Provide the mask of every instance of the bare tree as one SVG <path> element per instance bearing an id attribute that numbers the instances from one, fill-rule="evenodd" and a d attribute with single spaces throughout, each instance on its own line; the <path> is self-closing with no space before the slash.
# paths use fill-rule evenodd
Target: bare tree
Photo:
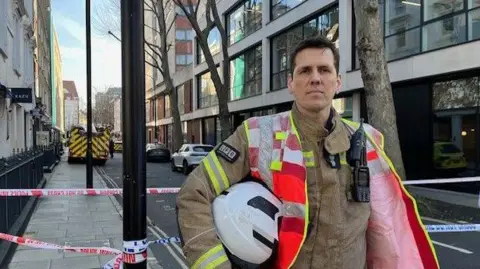
<path id="1" fill-rule="evenodd" d="M 402 158 L 396 120 L 396 114 L 391 87 L 384 50 L 383 33 L 380 21 L 379 12 L 379 0 L 354 0 L 354 5 L 357 34 L 358 37 L 357 48 L 360 64 L 361 74 L 365 89 L 368 119 L 370 123 L 385 135 L 385 150 L 391 159 L 400 177 L 405 180 L 405 170 Z"/>
<path id="2" fill-rule="evenodd" d="M 152 67 L 159 71 L 162 76 L 165 87 L 164 94 L 169 98 L 172 117 L 173 117 L 174 137 L 179 138 L 183 138 L 182 126 L 179 112 L 177 96 L 170 69 L 168 53 L 173 44 L 168 43 L 168 36 L 174 25 L 176 16 L 174 3 L 170 0 L 144 0 L 145 12 L 151 12 L 155 19 L 155 25 L 144 24 L 147 28 L 153 31 L 153 40 L 149 40 L 145 37 L 145 62 Z M 118 39 L 121 33 L 120 20 L 120 0 L 104 0 L 103 5 L 99 5 L 95 10 L 94 17 L 94 29 L 101 34 L 111 34 Z M 180 148 L 184 139 L 173 139 L 174 145 L 174 149 Z"/>
<path id="3" fill-rule="evenodd" d="M 214 85 L 218 99 L 219 113 L 219 117 L 221 129 L 221 134 L 222 140 L 226 139 L 232 132 L 232 126 L 230 120 L 230 115 L 228 107 L 229 91 L 229 59 L 227 39 L 225 28 L 222 23 L 215 0 L 207 0 L 203 3 L 199 0 L 173 0 L 176 6 L 178 6 L 185 14 L 196 34 L 197 41 L 202 51 L 211 75 L 211 79 Z M 221 36 L 221 40 L 223 76 L 223 81 L 218 71 L 208 44 L 208 39 L 209 33 L 216 27 Z M 200 15 L 201 17 L 205 16 L 206 22 L 206 26 L 203 30 L 199 24 L 199 7 L 204 4 L 205 6 L 205 14 Z"/>
<path id="4" fill-rule="evenodd" d="M 92 118 L 95 125 L 99 124 L 104 125 L 109 125 L 113 126 L 114 122 L 114 116 L 113 103 L 114 99 L 109 95 L 108 95 L 106 91 L 100 91 L 98 88 L 93 89 L 95 98 L 94 103 L 92 110 Z"/>

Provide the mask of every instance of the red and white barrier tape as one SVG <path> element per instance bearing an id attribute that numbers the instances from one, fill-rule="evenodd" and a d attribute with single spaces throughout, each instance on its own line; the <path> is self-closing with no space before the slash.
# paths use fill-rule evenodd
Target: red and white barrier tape
<path id="1" fill-rule="evenodd" d="M 108 188 L 106 189 L 0 189 L 0 197 L 21 196 L 35 196 L 39 197 L 44 196 L 81 196 L 85 195 L 90 196 L 109 196 L 122 194 L 123 190 L 121 189 Z M 159 194 L 178 193 L 181 188 L 147 188 L 147 194 Z"/>
<path id="2" fill-rule="evenodd" d="M 132 246 L 131 242 L 124 242 L 124 249 L 123 253 L 119 250 L 107 247 L 75 247 L 65 246 L 44 242 L 38 240 L 1 233 L 0 234 L 0 240 L 4 240 L 21 245 L 28 246 L 34 248 L 40 249 L 61 250 L 65 252 L 71 252 L 101 255 L 115 255 L 115 257 L 108 262 L 102 269 L 122 269 L 124 261 L 128 263 L 137 263 L 145 260 L 147 255 L 146 248 L 151 244 L 167 244 L 175 242 L 180 242 L 180 238 L 176 237 L 165 238 L 153 241 L 141 240 L 139 244 L 135 244 Z"/>

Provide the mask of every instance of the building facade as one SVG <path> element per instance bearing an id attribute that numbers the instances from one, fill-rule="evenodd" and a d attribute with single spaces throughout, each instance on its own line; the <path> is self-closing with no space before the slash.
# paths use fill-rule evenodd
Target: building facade
<path id="1" fill-rule="evenodd" d="M 173 77 L 178 76 L 178 74 L 186 72 L 191 74 L 191 65 L 193 64 L 194 52 L 194 32 L 187 18 L 180 7 L 175 7 L 172 2 L 167 2 L 169 3 L 165 10 L 170 10 L 177 15 L 170 14 L 167 25 L 172 25 L 171 29 L 168 33 L 168 44 L 169 48 L 168 57 L 170 71 Z M 146 63 L 146 92 L 147 98 L 146 108 L 147 132 L 147 141 L 158 141 L 165 143 L 171 144 L 170 142 L 163 139 L 165 132 L 161 131 L 157 121 L 161 112 L 163 116 L 167 111 L 167 117 L 169 117 L 170 109 L 165 110 L 164 106 L 169 104 L 169 98 L 159 93 L 155 93 L 154 89 L 159 89 L 163 87 L 163 77 L 157 69 Z M 160 45 L 160 39 L 157 35 L 156 29 L 158 29 L 157 18 L 150 12 L 146 12 L 145 15 L 146 26 L 145 31 L 145 39 L 150 42 Z M 151 60 L 150 55 L 146 54 L 147 61 Z M 195 5 L 195 0 L 187 2 Z M 179 113 L 184 114 L 182 108 Z"/>
<path id="2" fill-rule="evenodd" d="M 56 113 L 52 113 L 52 122 L 53 126 L 62 132 L 66 131 L 65 130 L 65 106 L 64 102 L 65 100 L 62 73 L 62 62 L 60 49 L 57 35 L 55 29 L 52 29 L 53 35 L 53 61 L 52 65 L 54 69 L 52 82 L 53 88 L 52 101 L 54 98 L 53 111 Z"/>
<path id="3" fill-rule="evenodd" d="M 11 156 L 13 153 L 23 151 L 34 146 L 33 131 L 33 118 L 31 112 L 35 107 L 35 95 L 34 90 L 35 86 L 34 71 L 34 51 L 35 45 L 33 0 L 14 1 L 12 0 L 4 0 L 0 2 L 0 158 Z"/>
<path id="4" fill-rule="evenodd" d="M 51 36 L 51 11 L 50 0 L 33 0 L 34 18 L 34 28 L 36 48 L 34 53 L 35 57 L 34 67 L 35 71 L 35 94 L 37 98 L 36 103 L 37 106 L 41 112 L 41 116 L 35 124 L 35 130 L 49 130 L 52 126 L 52 93 L 52 72 L 53 68 L 51 65 L 52 58 L 51 47 L 53 43 Z"/>
<path id="5" fill-rule="evenodd" d="M 408 179 L 432 178 L 440 175 L 465 176 L 478 175 L 480 170 L 480 53 L 476 53 L 480 45 L 480 1 L 476 0 L 415 0 L 411 1 L 387 0 L 380 5 L 386 55 L 392 85 L 400 138 Z M 355 21 L 352 1 L 314 0 L 290 2 L 245 0 L 247 1 L 224 0 L 218 3 L 218 10 L 222 13 L 228 38 L 230 61 L 230 108 L 234 128 L 248 117 L 276 113 L 290 109 L 293 100 L 286 87 L 289 67 L 289 51 L 300 39 L 320 33 L 335 41 L 341 53 L 340 72 L 342 76 L 343 85 L 334 102 L 334 106 L 344 117 L 356 120 L 367 118 L 365 98 L 356 49 Z M 195 40 L 194 45 L 194 63 L 189 67 L 175 73 L 174 78 L 187 141 L 214 144 L 220 142 L 217 101 L 207 66 Z M 162 96 L 162 84 L 147 92 L 147 103 L 150 107 L 147 125 L 147 131 L 158 125 L 159 141 L 171 145 L 171 118 L 169 114 L 170 102 Z M 214 29 L 209 36 L 209 44 L 221 71 L 220 39 Z"/>
<path id="6" fill-rule="evenodd" d="M 64 107 L 65 115 L 65 127 L 68 132 L 71 129 L 73 125 L 79 125 L 79 99 L 76 87 L 74 81 L 64 80 L 63 83 L 64 95 L 65 99 L 64 103 L 65 109 Z"/>
<path id="7" fill-rule="evenodd" d="M 118 97 L 114 99 L 114 106 L 113 104 L 114 112 L 114 117 L 113 132 L 120 133 L 122 132 L 122 127 L 123 129 L 122 122 L 122 98 L 120 97 Z"/>

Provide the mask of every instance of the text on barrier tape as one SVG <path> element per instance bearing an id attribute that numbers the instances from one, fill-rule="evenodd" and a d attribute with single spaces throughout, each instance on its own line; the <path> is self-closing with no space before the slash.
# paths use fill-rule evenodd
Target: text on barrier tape
<path id="1" fill-rule="evenodd" d="M 15 196 L 38 196 L 36 197 L 45 196 L 81 196 L 85 195 L 94 196 L 109 196 L 122 194 L 123 189 L 106 188 L 108 189 L 0 189 L 0 197 Z M 146 191 L 147 194 L 159 194 L 178 193 L 181 188 L 147 188 Z"/>
<path id="2" fill-rule="evenodd" d="M 165 238 L 152 241 L 148 241 L 143 245 L 139 245 L 134 248 L 125 248 L 123 253 L 119 250 L 107 247 L 75 247 L 65 246 L 44 242 L 38 240 L 1 233 L 0 234 L 0 240 L 4 240 L 21 245 L 39 249 L 62 250 L 65 252 L 71 252 L 101 255 L 114 255 L 116 256 L 103 267 L 105 269 L 122 269 L 123 260 L 127 258 L 129 263 L 138 263 L 140 259 L 146 260 L 146 253 L 145 251 L 150 244 L 164 244 L 164 245 L 175 242 L 180 242 L 180 237 L 175 237 Z M 139 252 L 143 252 L 140 257 L 137 257 Z"/>
<path id="3" fill-rule="evenodd" d="M 438 232 L 465 232 L 480 231 L 480 224 L 452 224 L 448 225 L 425 225 L 426 230 L 431 233 Z"/>

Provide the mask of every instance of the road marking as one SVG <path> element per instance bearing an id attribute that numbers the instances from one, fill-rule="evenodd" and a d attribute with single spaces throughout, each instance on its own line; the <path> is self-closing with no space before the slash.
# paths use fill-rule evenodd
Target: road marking
<path id="1" fill-rule="evenodd" d="M 454 250 L 458 251 L 465 254 L 473 254 L 473 252 L 469 251 L 469 250 L 453 246 L 439 242 L 432 240 L 433 243 L 440 246 Z"/>
<path id="2" fill-rule="evenodd" d="M 455 223 L 443 220 L 435 219 L 436 218 L 424 217 L 420 217 L 424 220 L 434 222 L 445 224 L 455 224 Z"/>
<path id="3" fill-rule="evenodd" d="M 183 256 L 183 252 L 179 246 L 175 243 L 173 243 L 170 245 L 164 245 L 173 257 L 183 269 L 188 269 L 188 267 L 183 260 L 184 259 L 179 258 L 175 252 L 171 247 L 172 246 Z M 158 239 L 162 238 L 169 237 L 165 232 L 158 227 L 156 226 L 147 226 L 148 230 L 158 238 Z M 101 168 L 97 169 L 104 175 L 100 177 L 109 181 L 112 186 L 116 188 L 120 188 L 118 184 Z M 147 219 L 148 223 L 153 223 L 149 217 L 147 215 Z M 123 219 L 123 210 L 121 215 Z M 159 235 L 159 233 L 163 235 L 163 237 Z M 124 196 L 120 194 L 121 198 L 122 197 Z M 118 203 L 115 199 L 114 200 Z M 154 230 L 157 229 L 157 231 Z"/>

